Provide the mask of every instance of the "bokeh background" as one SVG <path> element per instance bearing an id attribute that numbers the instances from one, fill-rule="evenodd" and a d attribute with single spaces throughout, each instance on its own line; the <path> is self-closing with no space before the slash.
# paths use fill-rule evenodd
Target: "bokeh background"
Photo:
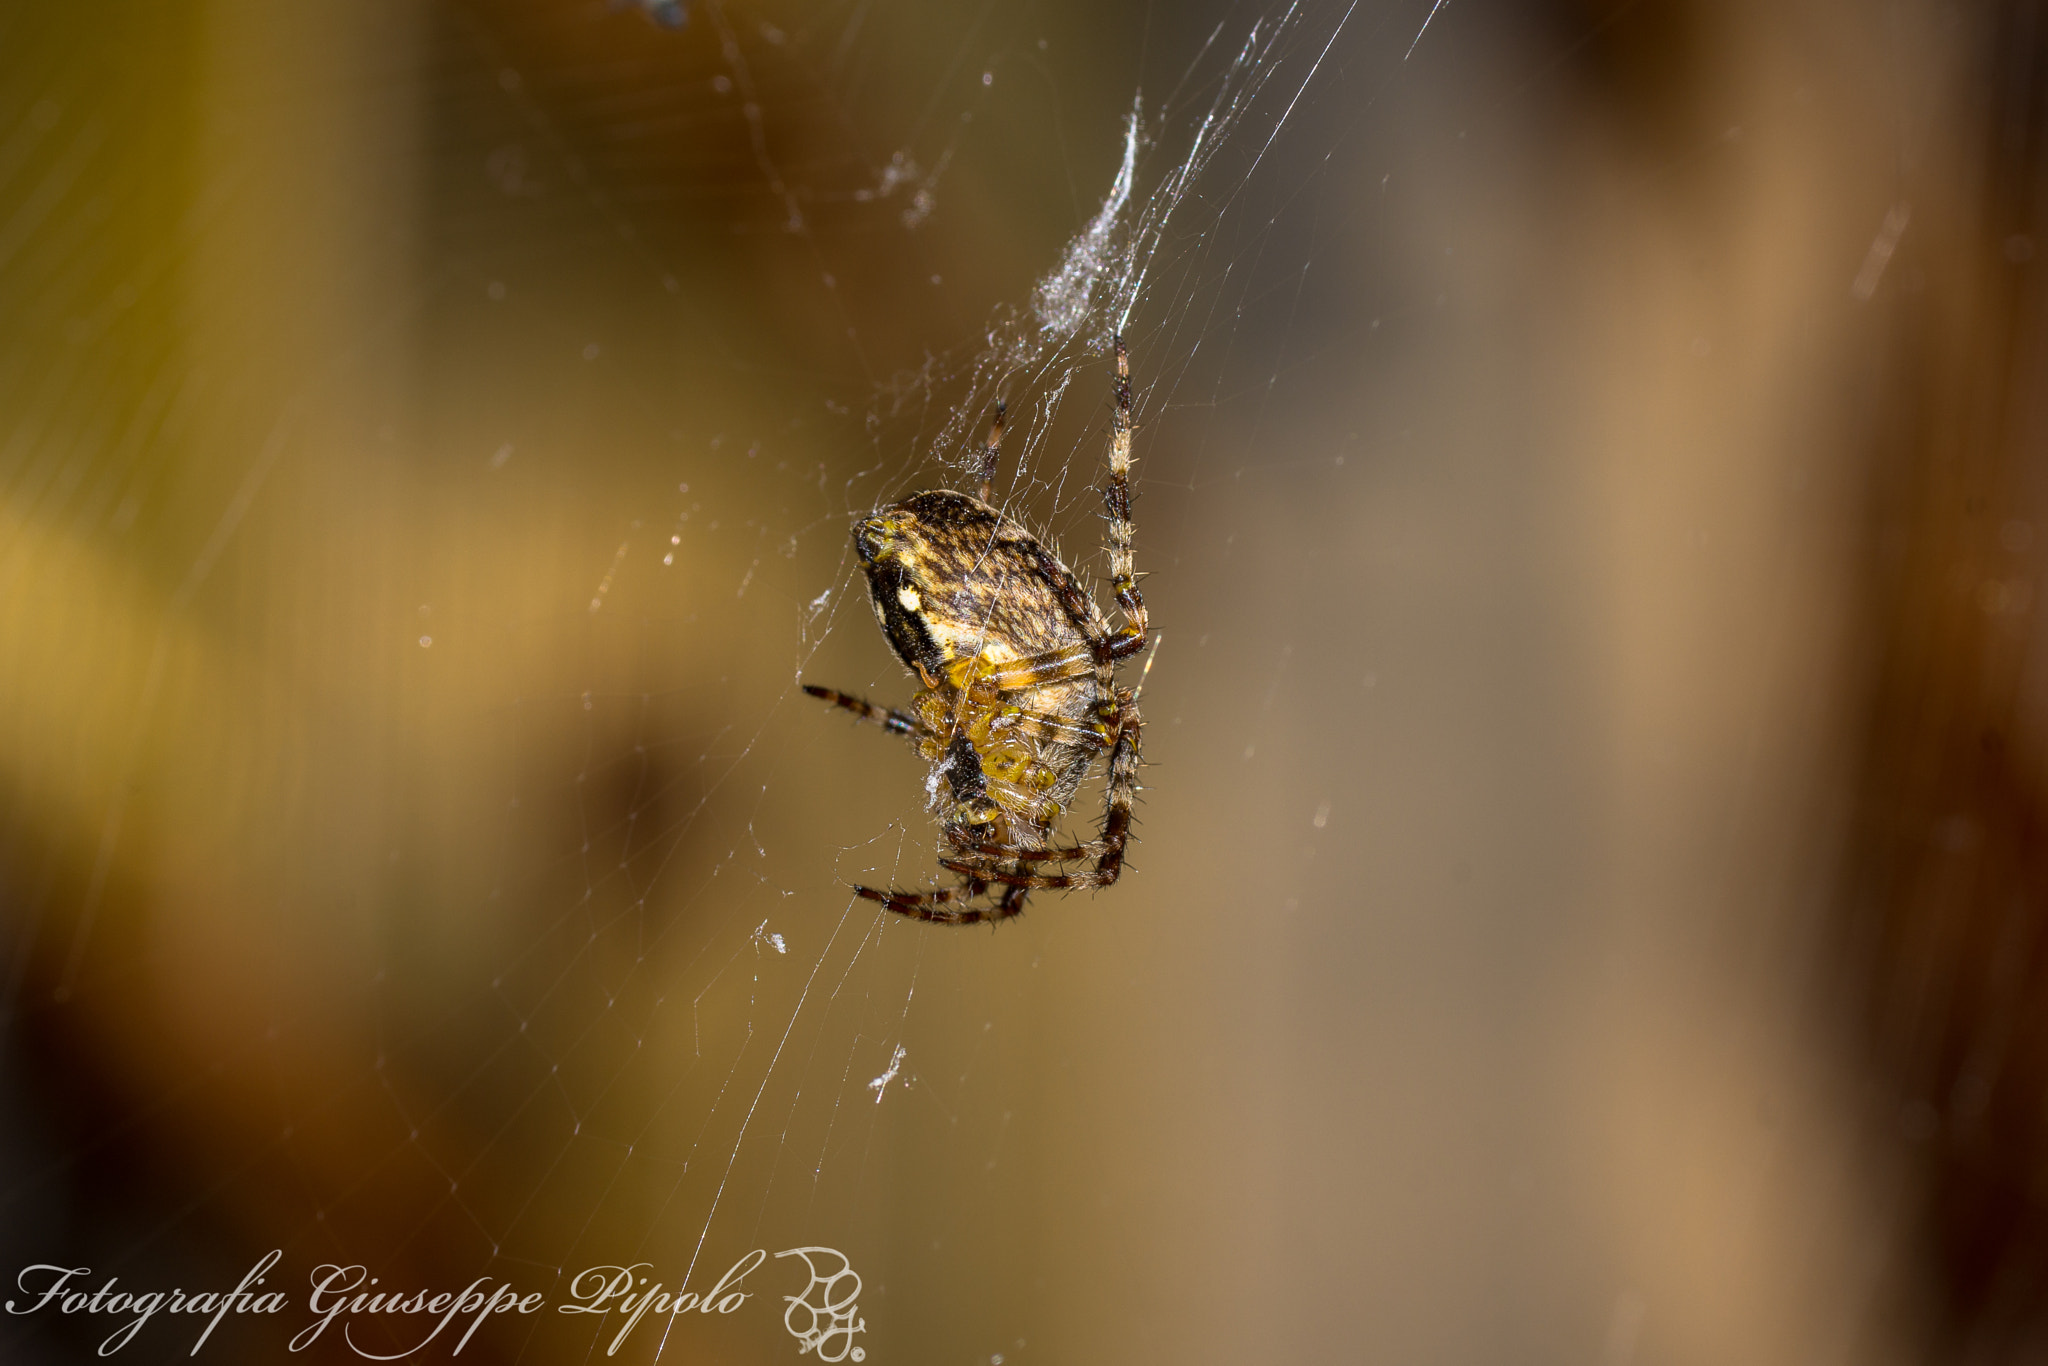
<path id="1" fill-rule="evenodd" d="M 2041 287 L 2048 18 L 2036 0 L 1470 0 L 1250 5 L 701 0 L 682 25 L 602 0 L 116 3 L 0 12 L 0 1246 L 7 1270 L 58 1262 L 134 1288 L 225 1288 L 272 1248 L 289 1312 L 222 1323 L 207 1359 L 284 1360 L 315 1265 L 362 1262 L 388 1287 L 456 1289 L 483 1275 L 562 1300 L 582 1267 L 641 1261 L 700 1290 L 751 1248 L 838 1247 L 862 1275 L 868 1361 L 2026 1362 L 2048 1355 L 2048 717 L 2032 598 L 2048 513 Z M 1138 98 L 1148 137 L 1132 206 L 1175 209 L 1129 327 L 1141 405 L 1137 552 L 1162 646 L 1145 686 L 1147 785 L 1131 875 L 1102 895 L 1044 896 L 998 932 L 911 925 L 850 896 L 854 880 L 921 885 L 934 870 L 918 760 L 800 693 L 809 680 L 900 702 L 911 689 L 869 621 L 846 527 L 875 503 L 957 477 L 948 432 L 987 403 L 985 355 L 1107 195 Z M 1001 495 L 1097 575 L 1107 366 L 1081 353 L 1005 383 L 1019 425 Z M 622 1360 L 785 1361 L 785 1261 L 736 1315 L 635 1330 Z M 486 1323 L 465 1360 L 598 1360 L 617 1328 L 553 1313 Z M 118 1319 L 0 1317 L 8 1361 L 86 1361 Z M 1219 91 L 1247 101 L 1188 194 L 1161 193 Z M 197 1325 L 156 1319 L 122 1359 L 187 1360 Z M 361 1351 L 401 1352 L 419 1336 L 357 1324 Z M 302 1357 L 359 1360 L 336 1331 Z"/>

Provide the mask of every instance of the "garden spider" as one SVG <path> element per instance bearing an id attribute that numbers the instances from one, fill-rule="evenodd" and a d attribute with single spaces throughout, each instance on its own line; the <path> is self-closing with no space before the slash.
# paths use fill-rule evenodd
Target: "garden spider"
<path id="1" fill-rule="evenodd" d="M 1122 873 L 1141 758 L 1141 722 L 1135 691 L 1116 686 L 1115 665 L 1143 650 L 1148 638 L 1147 613 L 1133 567 L 1129 479 L 1133 425 L 1128 353 L 1118 336 L 1106 504 L 1111 584 L 1127 624 L 1116 630 L 1054 552 L 988 501 L 1005 422 L 1001 404 L 980 455 L 978 496 L 943 490 L 926 491 L 860 520 L 853 533 L 879 623 L 896 653 L 924 684 L 906 712 L 807 684 L 803 690 L 911 740 L 932 767 L 927 783 L 931 809 L 942 824 L 939 864 L 960 878 L 958 887 L 918 893 L 855 887 L 857 894 L 917 919 L 954 924 L 1002 920 L 1021 913 L 1030 890 L 1106 887 Z M 1109 756 L 1104 819 L 1097 839 L 1075 847 L 1053 846 L 1054 826 L 1100 755 Z M 1045 864 L 1086 860 L 1093 865 L 1067 872 L 1040 871 Z"/>

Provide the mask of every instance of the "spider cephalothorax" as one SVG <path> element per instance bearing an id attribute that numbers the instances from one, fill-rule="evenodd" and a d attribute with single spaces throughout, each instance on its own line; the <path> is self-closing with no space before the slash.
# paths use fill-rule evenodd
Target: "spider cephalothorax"
<path id="1" fill-rule="evenodd" d="M 989 485 L 1004 428 L 1001 407 L 984 449 L 979 496 L 944 490 L 926 491 L 860 520 L 853 533 L 879 623 L 897 654 L 924 684 L 906 712 L 810 685 L 804 690 L 912 739 L 933 767 L 927 784 L 931 808 L 942 824 L 940 864 L 963 879 L 959 888 L 917 893 L 856 888 L 861 895 L 918 918 L 961 924 L 1016 915 L 1031 888 L 1107 887 L 1121 874 L 1139 768 L 1141 721 L 1134 692 L 1116 686 L 1115 665 L 1145 647 L 1148 621 L 1133 569 L 1129 482 L 1132 412 L 1127 353 L 1119 339 L 1107 504 L 1112 587 L 1127 624 L 1114 630 L 1069 569 L 1035 536 L 989 503 Z M 1099 756 L 1110 756 L 1104 819 L 1098 838 L 1082 845 L 1059 848 L 1052 843 L 1056 823 Z M 1066 872 L 1041 871 L 1046 865 L 1084 861 L 1092 865 Z"/>

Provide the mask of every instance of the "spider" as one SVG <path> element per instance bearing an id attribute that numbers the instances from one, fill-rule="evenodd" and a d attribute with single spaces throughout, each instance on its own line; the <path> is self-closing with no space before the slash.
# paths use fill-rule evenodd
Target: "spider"
<path id="1" fill-rule="evenodd" d="M 1135 691 L 1116 686 L 1116 665 L 1145 649 L 1149 622 L 1134 570 L 1129 480 L 1133 423 L 1128 352 L 1118 336 L 1106 504 L 1111 585 L 1126 623 L 1115 630 L 1070 570 L 1042 542 L 988 501 L 1005 425 L 1001 403 L 980 453 L 976 496 L 941 489 L 923 492 L 859 520 L 852 532 L 880 626 L 898 656 L 924 685 L 907 710 L 887 708 L 836 690 L 806 684 L 804 691 L 911 740 L 932 767 L 927 783 L 931 810 L 941 823 L 939 864 L 960 879 L 956 887 L 916 893 L 856 886 L 857 894 L 917 919 L 952 924 L 1000 921 L 1021 913 L 1030 890 L 1107 887 L 1122 874 L 1141 759 L 1141 720 Z M 1075 847 L 1053 845 L 1054 826 L 1097 760 L 1109 756 L 1104 818 L 1097 838 Z M 1089 863 L 1065 872 L 1045 871 L 1046 864 Z"/>

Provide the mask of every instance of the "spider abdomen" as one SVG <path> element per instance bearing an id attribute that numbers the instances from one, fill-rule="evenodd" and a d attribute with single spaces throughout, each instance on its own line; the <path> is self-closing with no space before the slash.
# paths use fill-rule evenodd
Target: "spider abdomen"
<path id="1" fill-rule="evenodd" d="M 960 661 L 982 657 L 999 665 L 1066 648 L 1082 650 L 1105 629 L 1098 609 L 1084 593 L 1062 594 L 1060 587 L 1073 585 L 1073 575 L 1031 533 L 981 500 L 945 489 L 921 493 L 861 521 L 854 533 L 879 622 L 905 665 L 933 678 Z"/>

